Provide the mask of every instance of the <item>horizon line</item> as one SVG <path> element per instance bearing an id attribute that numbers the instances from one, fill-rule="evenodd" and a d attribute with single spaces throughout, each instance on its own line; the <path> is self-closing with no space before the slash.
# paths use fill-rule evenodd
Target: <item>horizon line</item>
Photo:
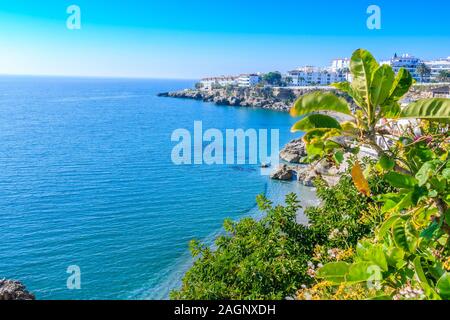
<path id="1" fill-rule="evenodd" d="M 202 79 L 200 78 L 189 78 L 165 77 L 143 76 L 116 76 L 94 75 L 74 75 L 52 74 L 23 74 L 19 73 L 15 74 L 9 73 L 0 73 L 0 77 L 40 77 L 45 78 L 43 77 L 52 78 L 79 78 L 102 79 L 119 79 L 142 80 L 176 80 L 197 81 Z"/>

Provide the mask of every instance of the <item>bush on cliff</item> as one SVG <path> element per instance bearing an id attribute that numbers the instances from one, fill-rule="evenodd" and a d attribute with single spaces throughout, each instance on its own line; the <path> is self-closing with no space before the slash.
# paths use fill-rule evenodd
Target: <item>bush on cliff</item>
<path id="1" fill-rule="evenodd" d="M 310 220 L 310 226 L 296 224 L 296 215 L 300 206 L 294 194 L 286 196 L 286 206 L 274 206 L 262 196 L 258 196 L 258 205 L 267 215 L 259 221 L 251 218 L 245 218 L 238 222 L 226 221 L 224 225 L 226 233 L 216 239 L 215 245 L 212 249 L 196 241 L 191 242 L 191 251 L 196 260 L 193 266 L 185 275 L 181 289 L 172 292 L 171 299 L 213 300 L 218 299 L 283 299 L 293 295 L 304 285 L 310 284 L 313 280 L 311 275 L 316 267 L 310 264 L 314 256 L 324 253 L 321 260 L 324 263 L 330 260 L 327 252 L 331 250 L 344 253 L 352 250 L 359 238 L 370 233 L 374 219 L 378 214 L 376 207 L 371 206 L 367 198 L 359 194 L 351 182 L 351 178 L 347 175 L 335 187 L 329 187 L 322 181 L 317 181 L 318 195 L 322 202 L 321 206 L 307 209 L 306 213 Z M 377 185 L 379 180 L 373 179 L 371 185 Z"/>
<path id="2" fill-rule="evenodd" d="M 296 213 L 300 206 L 295 195 L 288 195 L 286 199 L 286 206 L 273 207 L 269 201 L 260 195 L 257 200 L 260 209 L 266 212 L 267 216 L 260 221 L 250 218 L 244 218 L 239 222 L 225 221 L 224 226 L 226 233 L 215 240 L 216 249 L 209 248 L 196 241 L 191 242 L 191 252 L 197 259 L 192 267 L 185 276 L 182 287 L 179 291 L 173 291 L 170 298 L 177 299 L 281 299 L 287 295 L 296 293 L 298 284 L 306 281 L 305 276 L 307 261 L 313 249 L 312 245 L 313 241 L 311 233 L 304 227 L 295 222 Z"/>

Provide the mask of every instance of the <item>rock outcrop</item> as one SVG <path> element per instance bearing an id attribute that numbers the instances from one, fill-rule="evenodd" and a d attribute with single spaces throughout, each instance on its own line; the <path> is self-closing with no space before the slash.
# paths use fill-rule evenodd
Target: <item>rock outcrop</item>
<path id="1" fill-rule="evenodd" d="M 305 145 L 302 139 L 295 139 L 287 144 L 280 152 L 280 158 L 285 161 L 291 163 L 295 163 L 297 164 L 301 162 L 303 158 L 307 156 L 306 149 Z"/>
<path id="2" fill-rule="evenodd" d="M 181 91 L 160 93 L 158 96 L 163 97 L 167 97 L 191 99 L 214 103 L 218 105 L 249 107 L 260 108 L 286 112 L 288 111 L 297 97 L 306 93 L 317 90 L 317 88 L 305 89 L 280 88 L 260 87 L 252 87 L 248 88 L 238 87 L 232 87 L 228 88 L 221 88 L 209 90 L 187 89 Z M 324 88 L 324 90 L 330 90 L 328 89 Z"/>
<path id="3" fill-rule="evenodd" d="M 303 167 L 297 167 L 296 172 L 296 176 L 298 181 L 305 186 L 310 187 L 314 187 L 314 180 L 320 176 L 314 169 L 312 166 L 307 166 Z"/>
<path id="4" fill-rule="evenodd" d="M 0 300 L 35 300 L 35 296 L 26 290 L 26 288 L 22 283 L 18 281 L 6 280 L 0 280 Z"/>
<path id="5" fill-rule="evenodd" d="M 295 177 L 302 184 L 308 187 L 314 187 L 314 179 L 321 178 L 327 182 L 331 186 L 337 184 L 342 174 L 348 170 L 348 166 L 345 162 L 338 167 L 332 163 L 328 162 L 327 159 L 323 159 L 307 165 L 291 165 L 285 164 L 281 165 L 272 173 L 271 178 L 278 180 L 293 180 Z M 344 157 L 346 161 L 351 155 L 347 154 Z"/>
<path id="6" fill-rule="evenodd" d="M 270 177 L 273 179 L 278 180 L 292 180 L 294 176 L 295 169 L 289 166 L 284 164 L 285 165 L 280 165 L 271 175 Z"/>
<path id="7" fill-rule="evenodd" d="M 294 166 L 283 164 L 278 167 L 271 175 L 271 179 L 288 181 L 292 180 L 296 177 L 299 182 L 308 187 L 313 187 L 315 179 L 321 176 L 315 169 L 313 165 L 303 166 Z"/>

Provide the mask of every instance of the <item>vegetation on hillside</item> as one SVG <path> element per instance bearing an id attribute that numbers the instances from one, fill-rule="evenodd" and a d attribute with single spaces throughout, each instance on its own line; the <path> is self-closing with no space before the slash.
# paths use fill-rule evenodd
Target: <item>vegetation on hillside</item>
<path id="1" fill-rule="evenodd" d="M 384 217 L 374 228 L 374 236 L 364 238 L 359 241 L 352 259 L 348 262 L 336 261 L 325 264 L 316 274 L 318 281 L 312 288 L 304 288 L 299 294 L 300 299 L 314 297 L 319 299 L 340 298 L 425 299 L 450 299 L 449 247 L 450 223 L 450 173 L 448 124 L 450 119 L 450 100 L 437 98 L 419 100 L 401 109 L 399 102 L 403 95 L 407 93 L 414 81 L 407 70 L 401 69 L 396 76 L 391 67 L 386 65 L 379 65 L 369 52 L 360 49 L 353 54 L 351 62 L 352 83 L 341 83 L 334 85 L 352 97 L 358 108 L 353 112 L 347 103 L 331 93 L 314 93 L 300 98 L 292 109 L 292 115 L 307 115 L 292 128 L 306 132 L 304 139 L 308 145 L 308 152 L 321 157 L 338 151 L 342 148 L 333 138 L 340 136 L 350 138 L 353 144 L 359 147 L 367 146 L 377 152 L 379 160 L 374 169 L 395 191 L 375 196 L 366 179 L 373 174 L 371 169 L 364 174 L 356 161 L 352 168 L 353 181 L 359 191 L 378 204 Z M 341 124 L 332 117 L 315 113 L 326 110 L 343 113 L 354 119 Z M 392 126 L 399 119 L 414 119 L 409 124 L 387 130 L 387 119 L 392 119 Z"/>
<path id="2" fill-rule="evenodd" d="M 377 209 L 370 204 L 370 200 L 359 193 L 352 183 L 351 177 L 346 176 L 335 187 L 329 188 L 324 181 L 317 181 L 318 195 L 322 202 L 323 206 L 307 209 L 306 214 L 310 220 L 310 226 L 299 225 L 296 221 L 296 214 L 300 207 L 295 194 L 286 195 L 286 206 L 274 206 L 262 196 L 257 198 L 259 207 L 266 215 L 260 220 L 245 218 L 238 222 L 225 221 L 224 225 L 225 233 L 217 238 L 213 247 L 206 246 L 197 241 L 192 241 L 190 248 L 195 260 L 194 264 L 184 277 L 181 289 L 171 293 L 171 299 L 193 299 L 197 300 L 222 299 L 283 299 L 287 297 L 294 297 L 302 285 L 313 284 L 311 263 L 315 254 L 332 250 L 347 252 L 355 245 L 359 237 L 370 234 L 374 220 L 366 219 L 361 223 L 361 217 L 378 216 Z M 376 191 L 388 192 L 389 187 L 380 185 L 380 181 L 376 178 L 369 181 Z M 329 240 L 329 234 L 335 232 L 335 238 Z"/>
<path id="3" fill-rule="evenodd" d="M 435 98 L 419 100 L 401 108 L 400 101 L 413 84 L 412 76 L 403 68 L 396 75 L 390 66 L 379 64 L 368 51 L 360 49 L 353 54 L 350 67 L 353 81 L 333 85 L 350 97 L 354 104 L 330 92 L 315 92 L 300 97 L 293 106 L 290 114 L 303 117 L 291 130 L 303 132 L 309 159 L 313 161 L 328 158 L 338 166 L 344 161 L 343 153 L 350 150 L 356 154 L 349 157 L 349 169 L 336 186 L 329 186 L 320 178 L 316 182 L 318 196 L 322 202 L 320 206 L 305 209 L 310 225 L 302 226 L 295 223 L 298 203 L 294 195 L 287 196 L 286 205 L 274 207 L 261 196 L 257 202 L 268 215 L 260 221 L 248 218 L 238 222 L 226 221 L 225 226 L 226 234 L 218 238 L 213 249 L 194 241 L 191 248 L 196 261 L 183 280 L 182 288 L 172 293 L 173 299 L 281 299 L 294 296 L 299 299 L 450 299 L 450 137 L 448 131 L 450 120 L 450 99 Z M 375 150 L 378 159 L 362 159 L 356 155 L 362 147 Z M 331 117 L 329 112 L 345 114 L 350 121 L 339 121 L 340 117 Z"/>

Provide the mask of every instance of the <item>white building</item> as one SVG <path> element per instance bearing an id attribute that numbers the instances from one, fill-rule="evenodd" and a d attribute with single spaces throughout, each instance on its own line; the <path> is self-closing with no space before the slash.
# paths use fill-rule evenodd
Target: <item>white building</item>
<path id="1" fill-rule="evenodd" d="M 417 72 L 417 67 L 421 64 L 423 63 L 421 59 L 415 57 L 408 54 L 404 54 L 400 56 L 395 55 L 394 56 L 394 57 L 387 61 L 383 61 L 382 64 L 386 64 L 390 65 L 393 69 L 395 73 L 398 73 L 401 68 L 403 68 L 407 70 L 411 73 L 412 77 L 418 81 L 422 80 L 420 75 Z M 430 79 L 424 78 L 423 81 L 427 81 Z"/>
<path id="2" fill-rule="evenodd" d="M 290 71 L 285 75 L 285 79 L 290 77 L 291 81 L 290 86 L 304 86 L 325 85 L 329 85 L 333 83 L 338 82 L 346 81 L 346 74 L 341 71 L 332 71 L 328 69 L 323 69 L 311 66 L 307 66 Z"/>
<path id="3" fill-rule="evenodd" d="M 340 58 L 332 60 L 330 71 L 335 72 L 345 70 L 350 68 L 350 59 L 348 58 Z"/>
<path id="4" fill-rule="evenodd" d="M 201 79 L 200 83 L 201 83 L 203 89 L 208 90 L 209 90 L 215 87 L 225 87 L 229 85 L 237 85 L 238 79 L 237 77 L 231 76 L 222 76 L 218 77 L 213 77 L 205 78 Z"/>
<path id="5" fill-rule="evenodd" d="M 450 57 L 447 57 L 449 58 L 427 61 L 425 63 L 431 70 L 430 80 L 433 81 L 439 81 L 439 76 L 441 72 L 442 71 L 446 71 L 450 72 Z"/>
<path id="6" fill-rule="evenodd" d="M 237 79 L 237 83 L 239 87 L 251 87 L 257 85 L 260 81 L 260 76 L 256 74 L 241 74 Z"/>

